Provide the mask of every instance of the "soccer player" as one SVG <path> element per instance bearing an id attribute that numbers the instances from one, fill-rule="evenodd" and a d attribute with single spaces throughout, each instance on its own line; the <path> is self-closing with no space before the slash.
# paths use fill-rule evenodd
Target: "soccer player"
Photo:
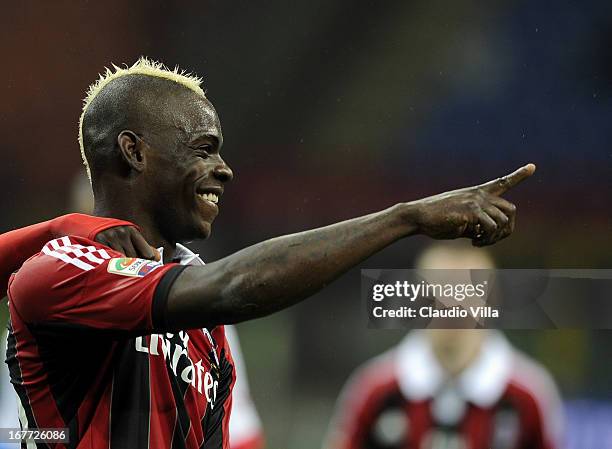
<path id="1" fill-rule="evenodd" d="M 52 220 L 0 235 L 0 291 L 6 291 L 7 287 L 6 283 L 12 272 L 17 270 L 29 257 L 38 252 L 50 240 L 69 234 L 93 239 L 129 257 L 140 257 L 159 260 L 158 250 L 149 246 L 133 224 L 114 219 L 94 217 L 81 214 L 70 214 Z M 250 395 L 246 371 L 242 359 L 238 337 L 232 326 L 226 326 L 227 337 L 231 344 L 236 368 L 236 380 L 233 396 L 233 409 L 229 426 L 230 441 L 231 449 L 260 449 L 264 443 L 264 436 L 259 417 Z M 4 364 L 0 369 L 0 428 L 12 428 L 19 427 L 17 412 L 15 393 L 9 381 L 8 367 Z M 88 181 L 86 186 L 77 185 L 72 194 L 81 198 L 86 197 L 90 186 Z M 0 329 L 0 354 L 5 354 L 6 342 L 5 334 Z M 73 200 L 73 207 L 80 210 L 85 209 L 77 203 Z M 7 448 L 16 446 L 7 442 Z M 0 442 L 0 449 L 5 446 Z"/>
<path id="2" fill-rule="evenodd" d="M 511 174 L 479 186 L 465 188 L 413 202 L 397 204 L 382 211 L 314 230 L 268 240 L 207 265 L 179 242 L 209 237 L 225 186 L 234 173 L 220 155 L 223 139 L 219 118 L 196 77 L 167 69 L 160 64 L 142 58 L 133 67 L 108 70 L 88 91 L 79 125 L 80 145 L 95 195 L 95 216 L 123 219 L 139 226 L 147 241 L 162 252 L 162 261 L 129 258 L 93 240 L 71 235 L 51 240 L 12 277 L 8 290 L 10 318 L 7 359 L 27 428 L 70 428 L 70 443 L 58 447 L 99 448 L 228 448 L 228 425 L 231 406 L 231 390 L 235 380 L 234 365 L 223 325 L 265 316 L 304 299 L 374 253 L 401 239 L 418 233 L 443 239 L 467 237 L 476 245 L 490 245 L 511 234 L 514 228 L 515 207 L 500 196 L 535 172 L 531 163 Z"/>
<path id="3" fill-rule="evenodd" d="M 500 332 L 491 330 L 455 329 L 429 329 L 410 332 L 397 346 L 365 364 L 353 374 L 342 392 L 324 449 L 437 449 L 460 448 L 483 449 L 561 449 L 562 445 L 562 405 L 554 381 L 542 366 L 513 347 Z M 486 253 L 471 247 L 437 245 L 423 252 L 416 265 L 422 269 L 494 269 L 493 261 Z"/>

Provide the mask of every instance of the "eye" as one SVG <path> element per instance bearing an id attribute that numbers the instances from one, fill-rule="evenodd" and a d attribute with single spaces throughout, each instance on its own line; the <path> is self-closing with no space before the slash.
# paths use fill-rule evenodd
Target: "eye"
<path id="1" fill-rule="evenodd" d="M 210 155 L 210 153 L 212 149 L 211 145 L 202 145 L 196 148 L 196 152 L 197 156 L 202 158 L 203 159 L 207 159 Z"/>

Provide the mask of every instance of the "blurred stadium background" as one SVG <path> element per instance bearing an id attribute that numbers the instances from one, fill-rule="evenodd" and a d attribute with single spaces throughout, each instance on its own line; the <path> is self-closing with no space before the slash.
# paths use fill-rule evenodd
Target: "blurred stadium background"
<path id="1" fill-rule="evenodd" d="M 609 268 L 612 264 L 612 148 L 612 4 L 608 1 L 560 2 L 440 0 L 392 1 L 281 1 L 119 2 L 15 2 L 4 4 L 0 24 L 1 75 L 0 142 L 0 232 L 69 212 L 74 180 L 82 170 L 77 141 L 77 123 L 84 91 L 106 64 L 132 63 L 141 54 L 200 73 L 222 120 L 225 138 L 224 155 L 237 175 L 226 191 L 213 238 L 193 245 L 210 261 L 265 238 L 318 226 L 411 199 L 502 175 L 528 161 L 538 164 L 537 176 L 508 196 L 519 204 L 517 234 L 492 249 L 499 267 Z M 402 332 L 368 330 L 361 312 L 358 269 L 314 298 L 279 315 L 239 325 L 254 400 L 260 412 L 270 449 L 309 449 L 320 446 L 339 389 L 354 367 L 400 340 Z M 567 401 L 571 433 L 567 447 L 612 447 L 612 441 L 588 443 L 589 426 L 601 418 L 612 395 L 612 332 L 600 330 L 510 331 L 510 340 L 548 367 Z M 369 268 L 409 268 L 427 240 L 415 237 L 386 250 L 363 265 Z"/>

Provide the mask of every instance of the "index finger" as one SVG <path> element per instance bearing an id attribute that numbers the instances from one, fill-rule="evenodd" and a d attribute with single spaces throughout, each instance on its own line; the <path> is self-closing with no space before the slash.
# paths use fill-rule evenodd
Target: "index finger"
<path id="1" fill-rule="evenodd" d="M 161 258 L 158 250 L 149 245 L 147 242 L 137 230 L 133 229 L 130 236 L 133 245 L 139 256 L 151 260 L 160 261 Z"/>
<path id="2" fill-rule="evenodd" d="M 494 195 L 501 195 L 511 188 L 515 186 L 535 173 L 536 167 L 533 163 L 529 163 L 510 174 L 483 184 L 479 187 Z"/>

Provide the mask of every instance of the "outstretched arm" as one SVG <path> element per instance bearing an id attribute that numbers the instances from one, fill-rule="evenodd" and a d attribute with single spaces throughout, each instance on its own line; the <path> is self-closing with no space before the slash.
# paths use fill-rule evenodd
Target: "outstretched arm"
<path id="1" fill-rule="evenodd" d="M 507 190 L 533 174 L 536 166 L 529 164 L 509 175 L 481 185 L 457 190 L 409 203 L 402 203 L 382 211 L 313 230 L 276 238 L 257 244 L 204 267 L 189 267 L 178 276 L 168 295 L 167 322 L 169 328 L 193 328 L 233 323 L 264 316 L 292 305 L 313 294 L 354 266 L 399 239 L 416 234 L 422 234 L 439 239 L 469 238 L 478 246 L 490 245 L 507 236 L 513 231 L 515 220 L 515 206 L 501 197 Z"/>

